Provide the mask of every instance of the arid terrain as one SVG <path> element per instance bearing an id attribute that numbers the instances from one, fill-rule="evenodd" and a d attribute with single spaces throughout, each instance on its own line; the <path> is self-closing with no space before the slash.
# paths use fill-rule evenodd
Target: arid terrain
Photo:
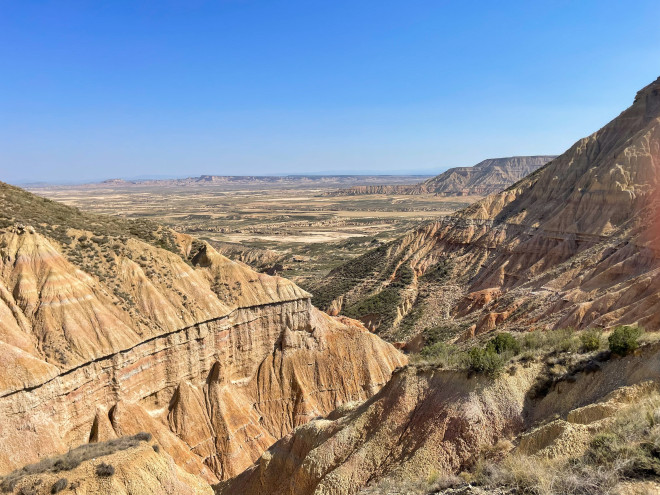
<path id="1" fill-rule="evenodd" d="M 660 70 L 659 0 L 554 2 L 210 1 L 65 2 L 8 1 L 1 6 L 0 163 L 0 495 L 660 495 Z"/>
<path id="2" fill-rule="evenodd" d="M 362 197 L 328 197 L 325 192 L 356 183 L 419 183 L 424 177 L 389 176 L 363 177 L 350 176 L 335 180 L 328 179 L 311 183 L 307 180 L 289 183 L 269 183 L 260 178 L 229 183 L 225 181 L 151 181 L 132 183 L 117 181 L 86 185 L 28 187 L 32 192 L 77 207 L 81 210 L 124 217 L 153 219 L 179 232 L 189 234 L 208 242 L 221 252 L 249 264 L 259 271 L 270 270 L 304 285 L 328 273 L 333 268 L 365 252 L 370 248 L 392 240 L 418 224 L 448 216 L 480 197 L 440 197 L 429 193 L 417 196 L 397 195 L 373 195 Z"/>
<path id="3" fill-rule="evenodd" d="M 342 228 L 309 226 L 295 234 L 300 219 L 286 219 L 269 234 L 255 231 L 265 217 L 273 223 L 284 207 L 317 215 L 315 207 L 343 200 L 321 194 L 292 196 L 291 189 L 268 190 L 261 199 L 249 199 L 245 189 L 225 194 L 176 183 L 168 193 L 154 191 L 164 185 L 110 183 L 45 191 L 73 206 L 0 182 L 0 491 L 22 495 L 56 493 L 309 495 L 400 494 L 660 494 L 660 193 L 660 78 L 638 91 L 631 106 L 609 123 L 518 182 L 461 208 L 443 196 L 415 196 L 410 211 L 399 209 L 404 197 L 357 195 L 342 205 L 342 218 L 360 218 L 367 212 L 415 219 L 430 204 L 435 217 L 407 229 L 402 224 L 372 235 L 392 236 L 355 250 L 349 260 L 300 286 L 287 278 L 260 272 L 219 252 L 227 241 L 214 236 L 241 234 L 288 246 L 316 232 L 345 232 Z M 220 227 L 231 202 L 240 226 Z M 201 230 L 212 217 L 220 231 Z M 323 247 L 327 241 L 301 243 Z"/>

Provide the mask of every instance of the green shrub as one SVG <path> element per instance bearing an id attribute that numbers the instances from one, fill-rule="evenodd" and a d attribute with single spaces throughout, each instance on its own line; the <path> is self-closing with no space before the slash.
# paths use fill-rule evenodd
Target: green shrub
<path id="1" fill-rule="evenodd" d="M 580 336 L 580 340 L 583 352 L 592 352 L 597 350 L 601 347 L 602 331 L 594 329 L 595 330 L 587 330 L 583 332 Z"/>
<path id="2" fill-rule="evenodd" d="M 537 352 L 541 351 L 546 352 L 576 352 L 581 348 L 580 340 L 575 331 L 569 328 L 553 330 L 542 331 L 538 330 L 530 332 L 524 334 L 520 341 L 523 349 Z"/>
<path id="3" fill-rule="evenodd" d="M 479 347 L 474 347 L 469 350 L 467 356 L 468 365 L 469 369 L 475 372 L 485 374 L 494 377 L 498 376 L 501 372 L 506 361 L 504 357 L 496 352 L 492 347 L 489 346 L 484 349 Z"/>
<path id="4" fill-rule="evenodd" d="M 617 443 L 617 437 L 615 434 L 608 432 L 603 432 L 594 436 L 589 445 L 589 448 L 586 454 L 590 459 L 597 463 L 601 464 L 606 462 L 610 462 L 616 459 L 618 452 Z"/>
<path id="5" fill-rule="evenodd" d="M 542 347 L 544 343 L 543 335 L 539 330 L 525 333 L 522 338 L 522 345 L 525 349 L 530 350 L 536 350 Z"/>
<path id="6" fill-rule="evenodd" d="M 487 346 L 491 348 L 498 354 L 511 353 L 515 355 L 519 353 L 521 349 L 520 343 L 518 341 L 512 334 L 505 332 L 498 334 L 490 340 Z"/>
<path id="7" fill-rule="evenodd" d="M 615 354 L 624 356 L 638 348 L 639 344 L 638 340 L 642 334 L 642 329 L 638 327 L 626 326 L 617 326 L 608 339 L 610 350 Z"/>
<path id="8" fill-rule="evenodd" d="M 461 365 L 465 353 L 458 350 L 455 346 L 441 342 L 436 342 L 436 343 L 423 347 L 420 353 L 420 357 L 425 360 L 431 362 L 444 368 L 453 367 L 457 367 Z"/>

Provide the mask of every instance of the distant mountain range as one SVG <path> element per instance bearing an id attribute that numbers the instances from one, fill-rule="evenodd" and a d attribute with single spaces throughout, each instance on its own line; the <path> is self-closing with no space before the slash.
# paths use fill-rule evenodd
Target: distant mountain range
<path id="1" fill-rule="evenodd" d="M 172 187 L 205 186 L 226 187 L 230 189 L 238 187 L 265 186 L 277 186 L 289 188 L 308 187 L 335 188 L 353 186 L 387 185 L 391 184 L 416 185 L 432 176 L 429 175 L 355 175 L 283 175 L 263 176 L 255 175 L 233 176 L 205 175 L 184 178 L 130 179 L 115 178 L 97 182 L 73 185 L 64 185 L 41 183 L 33 183 L 26 186 L 29 190 L 64 187 L 87 188 L 110 187 L 126 188 L 137 187 Z"/>

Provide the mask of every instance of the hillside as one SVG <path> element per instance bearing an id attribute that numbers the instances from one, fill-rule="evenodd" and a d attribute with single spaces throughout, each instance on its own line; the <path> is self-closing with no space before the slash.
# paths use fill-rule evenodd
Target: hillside
<path id="1" fill-rule="evenodd" d="M 329 317 L 310 305 L 310 295 L 286 279 L 260 274 L 219 254 L 210 245 L 145 220 L 125 220 L 84 213 L 0 182 L 0 364 L 0 474 L 84 444 L 148 431 L 180 468 L 211 483 L 232 476 L 251 464 L 270 444 L 299 425 L 346 402 L 366 399 L 386 383 L 393 369 L 405 363 L 405 357 L 353 320 Z"/>
<path id="2" fill-rule="evenodd" d="M 645 421 L 644 415 L 659 414 L 660 346 L 646 345 L 637 356 L 607 360 L 587 369 L 574 366 L 547 387 L 549 371 L 559 359 L 529 359 L 512 364 L 498 379 L 434 366 L 409 366 L 396 372 L 388 384 L 375 397 L 304 425 L 273 445 L 255 464 L 240 475 L 220 484 L 215 492 L 221 495 L 240 494 L 305 495 L 401 494 L 420 495 L 443 493 L 448 486 L 447 494 L 508 494 L 531 493 L 546 494 L 659 493 L 660 470 L 656 454 L 645 455 L 644 444 L 657 440 L 658 430 L 653 421 Z M 621 442 L 615 460 L 596 457 L 613 455 L 613 441 Z"/>
<path id="3" fill-rule="evenodd" d="M 556 157 L 552 156 L 518 156 L 503 158 L 487 159 L 471 167 L 457 167 L 451 168 L 441 174 L 416 185 L 374 185 L 358 186 L 325 193 L 330 196 L 377 194 L 405 194 L 409 195 L 426 194 L 433 194 L 443 196 L 484 196 L 502 191 L 527 175 L 538 169 Z"/>
<path id="4" fill-rule="evenodd" d="M 577 142 L 561 156 L 500 193 L 493 194 L 441 222 L 431 222 L 393 242 L 372 251 L 336 269 L 310 289 L 316 304 L 334 314 L 340 313 L 360 319 L 373 330 L 393 340 L 409 339 L 420 331 L 451 338 L 464 338 L 498 328 L 608 327 L 618 324 L 640 324 L 654 329 L 659 323 L 658 277 L 656 195 L 660 141 L 660 80 L 639 91 L 632 106 L 596 133 Z"/>
<path id="5" fill-rule="evenodd" d="M 471 167 L 455 167 L 414 187 L 411 193 L 416 194 L 423 192 L 446 196 L 479 195 L 483 196 L 499 192 L 513 184 L 541 167 L 557 156 L 518 156 L 503 158 L 487 159 Z"/>

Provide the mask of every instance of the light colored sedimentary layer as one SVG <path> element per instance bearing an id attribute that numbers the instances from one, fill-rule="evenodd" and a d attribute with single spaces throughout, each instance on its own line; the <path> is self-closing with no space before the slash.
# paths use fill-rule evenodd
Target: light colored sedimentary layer
<path id="1" fill-rule="evenodd" d="M 46 455 L 55 454 L 81 444 L 149 430 L 180 467 L 211 482 L 237 474 L 255 460 L 271 444 L 297 426 L 348 401 L 366 399 L 386 383 L 393 369 L 405 363 L 405 357 L 355 322 L 335 319 L 317 311 L 310 303 L 308 294 L 287 280 L 256 273 L 243 265 L 229 260 L 205 245 L 190 266 L 178 255 L 134 239 L 111 240 L 120 246 L 113 252 L 105 252 L 95 274 L 83 272 L 67 259 L 55 242 L 23 226 L 0 234 L 0 359 L 5 371 L 0 376 L 0 472 L 7 472 Z M 102 275 L 114 270 L 111 281 Z"/>
<path id="2" fill-rule="evenodd" d="M 307 300 L 237 310 L 227 317 L 203 323 L 142 342 L 134 347 L 65 372 L 36 387 L 11 392 L 0 399 L 0 437 L 2 445 L 21 445 L 20 449 L 0 450 L 0 465 L 5 472 L 35 460 L 40 456 L 56 453 L 89 440 L 97 431 L 107 431 L 96 439 L 103 440 L 110 434 L 127 435 L 149 430 L 181 467 L 210 481 L 236 474 L 251 463 L 274 441 L 295 427 L 348 401 L 368 398 L 386 382 L 392 369 L 404 363 L 404 358 L 391 347 L 359 327 L 344 325 L 313 309 Z"/>

